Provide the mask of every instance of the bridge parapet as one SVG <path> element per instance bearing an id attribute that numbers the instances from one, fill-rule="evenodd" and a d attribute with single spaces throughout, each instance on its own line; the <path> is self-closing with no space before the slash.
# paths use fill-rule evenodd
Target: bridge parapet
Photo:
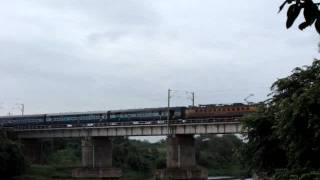
<path id="1" fill-rule="evenodd" d="M 106 126 L 88 127 L 56 128 L 27 129 L 16 129 L 14 130 L 20 138 L 49 138 L 72 137 L 104 137 L 127 136 L 164 136 L 172 134 L 230 134 L 241 133 L 241 125 L 239 121 L 235 122 L 224 122 L 202 123 L 188 123 L 172 124 L 169 129 L 166 124 L 154 125 L 138 125 L 116 126 Z"/>

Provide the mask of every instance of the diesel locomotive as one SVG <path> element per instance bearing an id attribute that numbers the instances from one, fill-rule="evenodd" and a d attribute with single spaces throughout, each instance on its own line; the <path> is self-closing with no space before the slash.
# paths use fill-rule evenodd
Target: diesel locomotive
<path id="1" fill-rule="evenodd" d="M 248 113 L 254 112 L 256 109 L 255 105 L 249 105 L 240 103 L 228 104 L 230 105 L 222 104 L 218 105 L 216 104 L 202 105 L 190 107 L 173 107 L 169 108 L 165 107 L 157 108 L 132 109 L 126 110 L 85 112 L 71 113 L 44 114 L 17 116 L 0 116 L 0 126 L 5 127 L 23 127 L 33 125 L 62 125 L 68 127 L 83 125 L 88 126 L 95 126 L 95 124 L 106 123 L 109 125 L 118 125 L 119 123 L 140 124 L 165 124 L 168 118 L 173 121 L 185 122 L 185 120 L 219 118 L 236 117 L 240 117 Z"/>

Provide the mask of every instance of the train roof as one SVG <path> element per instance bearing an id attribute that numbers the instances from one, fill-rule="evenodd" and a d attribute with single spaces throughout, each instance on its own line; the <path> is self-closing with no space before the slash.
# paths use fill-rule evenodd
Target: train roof
<path id="1" fill-rule="evenodd" d="M 46 115 L 44 114 L 29 114 L 25 115 L 21 116 L 23 115 L 12 115 L 0 116 L 0 120 L 2 118 L 13 118 L 28 117 L 32 117 L 39 116 L 40 117 Z"/>
<path id="2" fill-rule="evenodd" d="M 221 107 L 236 106 L 252 106 L 252 104 L 248 104 L 238 103 L 233 103 L 231 104 L 199 104 L 199 107 Z"/>
<path id="3" fill-rule="evenodd" d="M 36 114 L 20 115 L 1 116 L 0 115 L 0 119 L 3 118 L 16 118 L 27 117 L 44 116 L 57 116 L 66 115 L 64 116 L 73 115 L 78 115 L 95 114 L 101 114 L 109 112 L 107 111 L 88 111 L 84 112 L 66 112 L 56 113 L 40 114 Z M 114 110 L 110 110 L 110 113 L 114 113 L 129 112 L 135 112 L 150 111 L 167 110 L 167 107 L 160 107 L 156 108 L 144 108 L 130 109 Z M 170 109 L 175 109 L 186 108 L 182 106 L 180 107 L 170 107 Z"/>
<path id="4" fill-rule="evenodd" d="M 114 113 L 129 112 L 134 112 L 149 111 L 153 111 L 166 110 L 169 108 L 167 107 L 160 107 L 156 108 L 148 108 L 132 109 L 116 110 L 112 110 L 109 112 Z M 177 109 L 184 108 L 186 107 L 181 106 L 179 107 L 170 107 L 170 109 Z"/>

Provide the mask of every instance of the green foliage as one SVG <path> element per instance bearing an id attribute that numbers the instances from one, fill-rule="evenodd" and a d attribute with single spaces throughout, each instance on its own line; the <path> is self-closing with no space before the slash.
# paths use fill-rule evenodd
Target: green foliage
<path id="1" fill-rule="evenodd" d="M 14 179 L 21 180 L 48 180 L 61 179 L 68 180 L 75 179 L 71 177 L 71 172 L 73 168 L 67 167 L 58 167 L 50 165 L 31 165 L 30 168 L 27 169 L 26 174 L 23 175 L 16 178 Z M 84 180 L 86 179 L 81 179 Z"/>
<path id="2" fill-rule="evenodd" d="M 242 167 L 240 167 L 240 159 L 238 155 L 238 150 L 241 146 L 243 142 L 237 137 L 233 135 L 215 136 L 217 135 L 204 135 L 196 138 L 196 148 L 197 156 L 196 156 L 198 164 L 208 169 L 209 175 L 213 176 L 228 175 L 238 176 L 238 177 L 243 175 Z"/>
<path id="3" fill-rule="evenodd" d="M 0 173 L 2 178 L 7 178 L 16 176 L 21 174 L 24 173 L 27 166 L 27 164 L 23 154 L 21 146 L 17 143 L 2 136 L 0 136 Z"/>
<path id="4" fill-rule="evenodd" d="M 272 173 L 274 169 L 283 167 L 287 165 L 287 160 L 285 151 L 282 146 L 279 138 L 273 134 L 273 127 L 275 123 L 274 110 L 270 107 L 262 104 L 257 107 L 257 112 L 246 117 L 242 119 L 243 126 L 245 131 L 247 132 L 246 137 L 247 144 L 242 147 L 242 161 L 245 166 L 252 170 L 260 172 L 267 172 Z"/>
<path id="5" fill-rule="evenodd" d="M 298 171 L 290 171 L 287 169 L 279 169 L 281 170 L 276 170 L 275 174 L 273 176 L 275 180 L 289 180 L 287 179 L 294 180 L 320 180 L 320 171 L 308 171 L 306 172 L 302 170 Z"/>
<path id="6" fill-rule="evenodd" d="M 311 179 L 316 180 L 320 180 L 320 172 L 318 171 L 313 171 L 315 172 L 306 173 L 301 176 L 300 180 L 310 180 Z"/>
<path id="7" fill-rule="evenodd" d="M 318 8 L 319 3 L 315 3 L 311 0 L 285 0 L 279 9 L 279 12 L 283 9 L 286 4 L 290 4 L 290 5 L 287 12 L 287 17 L 286 28 L 290 28 L 299 15 L 301 10 L 303 9 L 303 13 L 305 21 L 300 24 L 299 27 L 300 30 L 304 30 L 306 27 L 311 26 L 315 21 L 315 27 L 318 33 L 320 34 L 320 12 Z"/>
<path id="8" fill-rule="evenodd" d="M 75 155 L 75 150 L 70 148 L 66 148 L 68 149 L 62 149 L 57 151 L 57 152 L 50 154 L 48 160 L 49 164 L 59 167 L 59 166 L 68 167 L 72 167 L 79 166 L 80 164 L 80 157 Z"/>
<path id="9" fill-rule="evenodd" d="M 124 169 L 130 169 L 136 171 L 140 171 L 148 173 L 151 173 L 152 170 L 163 167 L 165 164 L 165 152 L 158 151 L 165 145 L 161 143 L 153 144 L 147 142 L 143 142 L 135 140 L 130 140 L 126 138 L 115 138 L 113 142 L 113 161 L 115 166 Z"/>
<path id="10" fill-rule="evenodd" d="M 274 105 L 278 110 L 274 113 L 277 120 L 275 127 L 275 133 L 283 142 L 287 148 L 286 150 L 288 153 L 289 166 L 293 168 L 320 168 L 320 155 L 319 157 L 320 149 L 320 60 L 315 60 L 312 66 L 301 68 L 296 68 L 291 76 L 279 80 L 272 86 L 273 92 L 273 101 Z"/>
<path id="11" fill-rule="evenodd" d="M 247 131 L 247 139 L 248 143 L 243 147 L 242 151 L 244 154 L 244 160 L 251 164 L 251 169 L 258 172 L 263 172 L 274 173 L 273 169 L 282 168 L 288 168 L 289 174 L 294 171 L 301 171 L 307 173 L 320 168 L 320 76 L 320 60 L 315 60 L 311 66 L 306 66 L 302 68 L 296 68 L 290 76 L 280 79 L 273 84 L 271 98 L 267 101 L 261 104 L 257 113 L 243 119 L 244 130 Z M 301 176 L 302 172 L 297 174 Z"/>
<path id="12" fill-rule="evenodd" d="M 122 179 L 130 180 L 149 179 L 153 176 L 153 172 L 157 169 L 161 169 L 166 167 L 166 141 L 164 140 L 157 143 L 150 143 L 146 141 L 130 140 L 128 138 L 118 137 L 113 139 L 113 165 L 122 169 L 123 173 Z M 243 172 L 239 162 L 238 149 L 242 143 L 240 139 L 232 135 L 227 135 L 220 137 L 212 135 L 200 136 L 196 138 L 197 158 L 201 165 L 209 169 L 209 175 L 226 175 L 241 176 Z M 69 139 L 57 139 L 45 142 L 45 147 L 44 149 L 48 155 L 47 161 L 49 165 L 34 165 L 28 170 L 26 175 L 20 177 L 20 179 L 26 180 L 37 179 L 52 179 L 57 178 L 70 179 L 71 171 L 72 167 L 80 165 L 80 157 L 79 150 L 81 150 L 80 143 Z"/>

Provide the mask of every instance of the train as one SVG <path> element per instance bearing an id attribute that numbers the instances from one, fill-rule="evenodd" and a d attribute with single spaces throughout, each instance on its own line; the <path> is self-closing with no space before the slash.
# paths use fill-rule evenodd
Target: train
<path id="1" fill-rule="evenodd" d="M 248 113 L 255 112 L 256 106 L 252 104 L 232 103 L 234 104 L 211 104 L 186 107 L 169 107 L 135 109 L 121 110 L 101 111 L 83 112 L 63 113 L 47 114 L 23 115 L 0 116 L 0 127 L 24 127 L 33 125 L 62 126 L 70 127 L 77 126 L 95 126 L 96 124 L 107 123 L 110 125 L 117 125 L 121 123 L 138 124 L 162 124 L 167 122 L 167 119 L 174 121 L 185 122 L 185 120 L 202 119 L 224 118 L 233 117 L 240 117 Z"/>

